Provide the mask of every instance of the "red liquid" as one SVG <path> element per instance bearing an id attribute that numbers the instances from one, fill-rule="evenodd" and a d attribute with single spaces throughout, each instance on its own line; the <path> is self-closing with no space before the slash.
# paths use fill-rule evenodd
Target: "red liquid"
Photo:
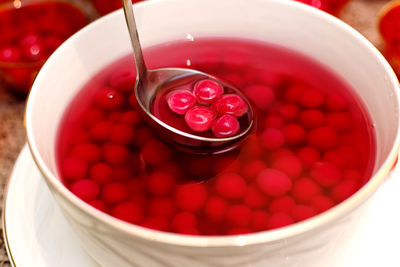
<path id="1" fill-rule="evenodd" d="M 367 111 L 348 85 L 320 64 L 290 50 L 269 44 L 235 39 L 200 39 L 193 42 L 177 42 L 151 48 L 145 50 L 146 61 L 151 69 L 165 66 L 182 67 L 189 66 L 224 79 L 242 89 L 253 102 L 253 106 L 257 114 L 257 129 L 238 150 L 221 155 L 196 156 L 184 154 L 161 142 L 139 117 L 131 88 L 135 78 L 131 57 L 125 58 L 106 68 L 90 81 L 71 104 L 60 127 L 58 152 L 60 173 L 66 186 L 79 197 L 99 209 L 125 221 L 158 230 L 197 235 L 223 235 L 249 233 L 281 227 L 306 219 L 320 213 L 341 202 L 355 192 L 369 179 L 375 158 L 375 138 Z"/>

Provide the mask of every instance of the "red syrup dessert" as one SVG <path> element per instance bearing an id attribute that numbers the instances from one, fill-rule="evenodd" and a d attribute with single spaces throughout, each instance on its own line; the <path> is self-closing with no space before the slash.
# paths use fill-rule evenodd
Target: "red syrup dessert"
<path id="1" fill-rule="evenodd" d="M 375 136 L 368 112 L 350 87 L 328 69 L 307 57 L 282 47 L 250 40 L 209 38 L 198 39 L 194 42 L 181 41 L 144 49 L 145 55 L 149 68 L 174 67 L 191 67 L 232 83 L 249 98 L 256 114 L 257 127 L 238 149 L 221 154 L 198 155 L 186 154 L 164 142 L 148 127 L 139 114 L 133 88 L 136 75 L 132 57 L 128 56 L 103 69 L 99 74 L 92 78 L 71 103 L 60 125 L 58 141 L 58 156 L 59 172 L 65 185 L 77 196 L 94 207 L 121 220 L 156 230 L 193 235 L 227 235 L 242 234 L 274 229 L 302 221 L 326 211 L 348 198 L 367 182 L 371 174 L 375 158 Z"/>
<path id="2" fill-rule="evenodd" d="M 343 10 L 346 5 L 346 4 L 350 2 L 350 0 L 295 0 L 304 3 L 324 11 L 336 16 L 338 16 L 342 10 Z"/>
<path id="3" fill-rule="evenodd" d="M 94 6 L 100 15 L 104 15 L 116 10 L 120 8 L 122 8 L 122 1 L 120 0 L 92 0 L 92 2 Z M 141 2 L 143 0 L 132 0 L 132 4 L 133 3 Z"/>
<path id="4" fill-rule="evenodd" d="M 398 20 L 400 12 L 400 1 L 390 1 L 383 6 L 380 10 L 378 14 L 378 29 L 381 36 L 384 41 L 383 53 L 385 57 L 388 61 L 396 73 L 397 77 L 400 77 L 400 35 L 398 29 Z"/>
<path id="5" fill-rule="evenodd" d="M 0 2 L 0 79 L 13 91 L 25 94 L 28 92 L 37 73 L 45 61 L 56 48 L 71 35 L 88 23 L 88 19 L 83 11 L 75 5 L 62 1 L 55 0 L 49 1 L 40 0 L 32 1 L 17 1 L 7 0 Z"/>

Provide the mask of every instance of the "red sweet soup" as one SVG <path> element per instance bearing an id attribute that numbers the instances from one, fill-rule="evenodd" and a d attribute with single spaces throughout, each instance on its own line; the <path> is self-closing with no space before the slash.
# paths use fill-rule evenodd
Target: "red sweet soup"
<path id="1" fill-rule="evenodd" d="M 137 110 L 133 89 L 135 74 L 132 56 L 126 57 L 105 68 L 88 82 L 70 105 L 60 126 L 58 144 L 59 171 L 66 186 L 76 195 L 94 207 L 122 220 L 157 230 L 196 235 L 221 235 L 240 234 L 278 228 L 298 222 L 323 212 L 346 199 L 360 188 L 370 177 L 375 157 L 375 138 L 370 118 L 364 106 L 348 85 L 328 69 L 316 62 L 291 50 L 266 43 L 237 39 L 209 39 L 169 43 L 144 50 L 149 68 L 166 66 L 191 67 L 219 77 L 239 87 L 251 101 L 256 112 L 257 126 L 255 131 L 237 150 L 221 155 L 190 155 L 180 152 L 158 138 L 142 119 Z"/>

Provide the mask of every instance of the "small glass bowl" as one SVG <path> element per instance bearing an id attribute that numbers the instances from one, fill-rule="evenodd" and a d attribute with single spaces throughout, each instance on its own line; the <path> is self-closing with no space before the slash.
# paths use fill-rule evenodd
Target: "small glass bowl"
<path id="1" fill-rule="evenodd" d="M 73 3 L 62 0 L 0 0 L 0 82 L 7 88 L 17 92 L 25 94 L 29 92 L 30 87 L 37 73 L 46 60 L 62 42 L 85 25 L 90 21 L 89 17 L 83 8 Z"/>

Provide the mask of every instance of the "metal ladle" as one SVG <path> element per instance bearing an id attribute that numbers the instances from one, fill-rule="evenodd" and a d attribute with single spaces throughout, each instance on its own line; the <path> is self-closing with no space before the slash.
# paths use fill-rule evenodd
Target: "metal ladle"
<path id="1" fill-rule="evenodd" d="M 207 74 L 196 70 L 181 68 L 162 68 L 150 70 L 146 67 L 143 56 L 132 5 L 131 0 L 122 0 L 123 4 L 123 8 L 133 50 L 137 73 L 137 77 L 134 91 L 137 99 L 138 105 L 144 118 L 163 138 L 172 143 L 185 150 L 205 152 L 219 152 L 229 150 L 233 148 L 250 133 L 254 125 L 254 114 L 248 100 L 238 89 Z M 206 79 L 212 79 L 217 81 L 225 87 L 242 97 L 248 106 L 247 118 L 248 122 L 247 126 L 234 136 L 219 138 L 199 136 L 176 129 L 157 118 L 151 112 L 151 105 L 157 93 L 164 85 L 169 83 L 178 79 L 187 79 L 192 77 L 193 80 Z"/>

